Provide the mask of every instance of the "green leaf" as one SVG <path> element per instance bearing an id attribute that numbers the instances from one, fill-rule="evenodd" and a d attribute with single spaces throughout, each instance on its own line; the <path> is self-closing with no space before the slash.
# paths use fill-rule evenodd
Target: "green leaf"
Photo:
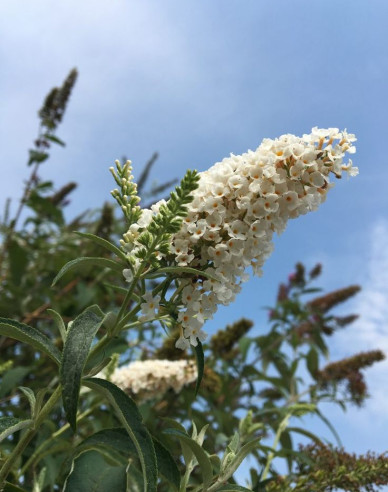
<path id="1" fill-rule="evenodd" d="M 36 214 L 38 217 L 34 218 L 27 219 L 26 224 L 29 220 L 36 224 L 40 224 L 43 218 L 45 218 L 60 226 L 64 224 L 64 219 L 61 207 L 56 204 L 48 197 L 41 196 L 36 190 L 32 190 L 26 203 Z"/>
<path id="2" fill-rule="evenodd" d="M 111 448 L 126 454 L 136 454 L 137 452 L 136 447 L 128 435 L 127 431 L 123 428 L 118 427 L 116 428 L 104 429 L 93 434 L 80 443 L 77 449 L 84 450 L 93 448 L 96 446 L 103 446 Z"/>
<path id="3" fill-rule="evenodd" d="M 133 454 L 137 455 L 137 451 L 135 446 L 127 432 L 124 428 L 113 428 L 111 429 L 104 429 L 87 438 L 79 445 L 77 449 L 91 449 L 97 446 L 104 446 L 115 451 L 119 451 L 126 454 Z M 158 467 L 158 472 L 162 475 L 178 490 L 180 485 L 180 474 L 177 466 L 173 458 L 170 453 L 156 438 L 152 438 L 156 455 Z"/>
<path id="4" fill-rule="evenodd" d="M 316 404 L 312 403 L 306 403 L 300 402 L 302 403 L 297 403 L 288 407 L 288 410 L 295 416 L 300 417 L 306 414 L 310 413 L 315 412 L 316 408 Z"/>
<path id="5" fill-rule="evenodd" d="M 194 440 L 186 434 L 176 429 L 167 429 L 164 433 L 175 436 L 183 443 L 188 446 L 194 455 L 197 460 L 202 474 L 204 489 L 210 486 L 213 476 L 212 464 L 207 454 L 203 448 Z M 186 462 L 186 467 L 188 464 Z"/>
<path id="6" fill-rule="evenodd" d="M 66 480 L 64 492 L 120 492 L 126 492 L 127 488 L 126 485 L 127 481 L 126 466 L 113 466 L 107 462 L 105 458 L 99 453 L 95 451 L 89 451 L 82 454 L 74 460 L 71 472 Z"/>
<path id="7" fill-rule="evenodd" d="M 29 166 L 35 162 L 36 163 L 41 163 L 45 161 L 49 156 L 49 154 L 47 153 L 41 152 L 34 150 L 30 150 L 29 152 L 30 158 L 29 156 L 28 166 Z"/>
<path id="8" fill-rule="evenodd" d="M 90 265 L 99 266 L 113 270 L 122 273 L 122 271 L 125 266 L 113 260 L 105 258 L 89 257 L 80 257 L 65 264 L 54 279 L 51 286 L 54 286 L 60 278 L 61 278 L 67 273 L 71 271 L 76 270 L 81 266 Z"/>
<path id="9" fill-rule="evenodd" d="M 110 242 L 100 237 L 90 233 L 86 233 L 75 231 L 75 234 L 80 235 L 78 236 L 83 237 L 91 240 L 97 244 L 103 247 L 114 254 L 120 258 L 124 261 L 127 262 L 126 254 L 122 251 L 120 249 Z"/>
<path id="10" fill-rule="evenodd" d="M 338 447 L 342 447 L 342 443 L 340 438 L 337 432 L 334 427 L 328 419 L 322 414 L 318 408 L 317 409 L 316 407 L 315 412 L 325 424 L 326 424 L 333 434 L 337 442 L 338 446 Z"/>
<path id="11" fill-rule="evenodd" d="M 280 436 L 280 443 L 283 451 L 284 450 L 288 450 L 293 451 L 293 449 L 292 440 L 287 428 L 287 430 L 283 431 L 281 435 Z M 291 455 L 289 453 L 286 457 L 289 474 L 291 474 L 292 468 L 293 459 Z"/>
<path id="12" fill-rule="evenodd" d="M 34 393 L 33 390 L 27 387 L 19 386 L 19 388 L 29 401 L 31 413 L 31 415 L 33 418 L 35 414 L 36 402 L 36 398 Z"/>
<path id="13" fill-rule="evenodd" d="M 162 419 L 163 421 L 168 423 L 171 427 L 180 431 L 188 435 L 183 425 L 173 419 L 166 417 L 162 417 Z"/>
<path id="14" fill-rule="evenodd" d="M 154 444 L 157 461 L 158 469 L 159 473 L 165 477 L 176 490 L 179 490 L 180 486 L 180 473 L 176 463 L 172 456 L 165 446 L 153 437 L 153 444 Z"/>
<path id="15" fill-rule="evenodd" d="M 20 366 L 18 367 L 12 368 L 5 372 L 1 379 L 0 390 L 0 398 L 4 397 L 8 393 L 12 392 L 25 377 L 26 375 L 31 373 L 32 367 L 30 366 L 24 367 Z"/>
<path id="16" fill-rule="evenodd" d="M 4 416 L 5 417 L 0 417 L 0 442 L 6 438 L 10 435 L 20 430 L 33 425 L 33 421 L 30 419 L 24 420 L 12 417 L 8 417 Z"/>
<path id="17" fill-rule="evenodd" d="M 38 477 L 36 478 L 35 476 L 34 481 L 33 488 L 33 492 L 42 492 L 43 490 L 46 477 L 47 473 L 47 467 L 43 467 L 40 471 Z"/>
<path id="18" fill-rule="evenodd" d="M 317 350 L 313 347 L 312 347 L 307 354 L 306 358 L 306 362 L 307 368 L 311 376 L 315 379 L 316 379 L 316 374 L 318 370 L 319 364 L 319 358 Z"/>
<path id="19" fill-rule="evenodd" d="M 219 279 L 205 270 L 200 270 L 190 267 L 170 266 L 172 267 L 168 267 L 160 268 L 156 270 L 149 272 L 145 273 L 141 278 L 156 278 L 162 275 L 167 274 L 179 274 L 186 273 L 190 274 L 194 276 L 199 276 L 208 278 L 219 282 Z"/>
<path id="20" fill-rule="evenodd" d="M 238 344 L 240 352 L 241 352 L 242 358 L 245 361 L 250 347 L 253 341 L 253 339 L 248 337 L 243 337 L 239 340 Z"/>
<path id="21" fill-rule="evenodd" d="M 46 335 L 37 329 L 23 323 L 10 319 L 0 317 L 0 335 L 6 336 L 28 344 L 32 346 L 37 350 L 45 353 L 58 364 L 60 363 L 61 356 L 60 352 Z"/>
<path id="22" fill-rule="evenodd" d="M 60 139 L 54 135 L 50 134 L 44 134 L 43 137 L 44 138 L 52 142 L 62 146 L 64 147 L 66 144 Z"/>
<path id="23" fill-rule="evenodd" d="M 262 438 L 257 438 L 251 441 L 250 441 L 243 446 L 236 455 L 235 457 L 223 474 L 219 478 L 219 480 L 228 480 L 233 474 L 237 469 L 248 454 L 259 447 L 259 443 Z"/>
<path id="24" fill-rule="evenodd" d="M 309 438 L 318 444 L 323 444 L 321 439 L 317 436 L 311 432 L 305 429 L 297 427 L 287 427 L 288 431 L 293 432 L 295 432 L 303 435 Z"/>
<path id="25" fill-rule="evenodd" d="M 196 347 L 194 347 L 196 357 L 197 367 L 198 376 L 197 379 L 195 391 L 195 396 L 197 395 L 203 377 L 204 371 L 204 354 L 202 345 L 198 338 L 197 337 L 197 342 L 198 342 Z"/>
<path id="26" fill-rule="evenodd" d="M 9 258 L 9 265 L 12 281 L 15 285 L 19 285 L 25 272 L 28 262 L 28 257 L 26 249 L 21 246 L 16 240 L 11 240 L 9 244 L 8 250 Z"/>
<path id="27" fill-rule="evenodd" d="M 8 482 L 6 482 L 3 492 L 27 492 L 26 490 L 12 484 Z"/>
<path id="28" fill-rule="evenodd" d="M 52 309 L 47 309 L 47 311 L 52 317 L 60 333 L 63 342 L 66 340 L 67 334 L 66 328 L 63 320 L 60 314 L 54 310 Z"/>
<path id="29" fill-rule="evenodd" d="M 76 428 L 76 417 L 81 380 L 82 375 L 94 336 L 102 324 L 103 318 L 95 313 L 93 307 L 87 309 L 76 318 L 69 328 L 63 350 L 62 358 L 62 362 L 60 366 L 60 381 L 62 385 L 62 396 L 63 404 L 67 420 L 75 432 Z"/>
<path id="30" fill-rule="evenodd" d="M 223 487 L 217 489 L 217 492 L 252 492 L 252 490 L 238 485 L 230 484 L 229 484 L 222 486 Z"/>
<path id="31" fill-rule="evenodd" d="M 170 418 L 166 417 L 165 417 L 161 419 L 168 423 L 172 428 L 177 430 L 189 437 L 187 432 L 183 425 L 182 425 L 178 422 Z M 193 452 L 192 451 L 186 444 L 181 441 L 181 446 L 185 464 L 188 466 L 193 456 Z M 168 429 L 163 433 L 168 433 Z"/>
<path id="32" fill-rule="evenodd" d="M 84 379 L 84 384 L 96 391 L 104 395 L 113 406 L 119 419 L 127 431 L 137 450 L 138 456 L 140 460 L 143 472 L 144 488 L 144 492 L 156 492 L 157 482 L 157 465 L 155 451 L 150 434 L 142 421 L 142 418 L 138 410 L 136 405 L 130 397 L 120 389 L 108 381 L 96 378 Z"/>

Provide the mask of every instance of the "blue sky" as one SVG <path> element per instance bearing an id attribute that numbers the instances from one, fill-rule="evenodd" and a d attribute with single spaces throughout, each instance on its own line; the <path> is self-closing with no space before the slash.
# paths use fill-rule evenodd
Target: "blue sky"
<path id="1" fill-rule="evenodd" d="M 108 197 L 113 184 L 107 167 L 124 154 L 133 160 L 135 176 L 155 149 L 161 154 L 153 178 L 160 181 L 182 176 L 187 168 L 206 169 L 232 152 L 238 154 L 257 147 L 263 137 L 275 137 L 284 133 L 307 134 L 313 126 L 346 128 L 359 138 L 354 162 L 361 170 L 357 179 L 338 181 L 320 210 L 291 222 L 285 233 L 277 239 L 275 251 L 266 265 L 263 278 L 247 283 L 235 304 L 221 311 L 209 327 L 210 331 L 242 315 L 257 321 L 255 331 L 265 326 L 266 316 L 261 307 L 273 303 L 277 286 L 300 260 L 311 266 L 319 260 L 324 266 L 323 285 L 329 289 L 360 282 L 365 290 L 345 311 L 362 313 L 363 319 L 333 340 L 332 359 L 351 355 L 357 351 L 378 348 L 388 350 L 388 205 L 386 156 L 388 55 L 387 40 L 388 3 L 384 0 L 284 0 L 176 1 L 94 0 L 55 2 L 47 0 L 16 0 L 0 3 L 0 92 L 2 96 L 0 116 L 0 160 L 3 173 L 0 182 L 1 206 L 7 196 L 19 197 L 25 172 L 26 152 L 37 132 L 36 112 L 48 90 L 61 82 L 72 67 L 76 66 L 81 74 L 59 134 L 67 143 L 66 149 L 56 148 L 41 173 L 59 186 L 75 179 L 79 184 L 68 212 L 71 216 L 82 210 L 100 206 Z M 363 410 L 350 410 L 344 417 L 338 409 L 330 411 L 346 447 L 357 452 L 386 450 L 388 399 L 385 385 L 388 363 L 382 363 L 368 372 L 372 398 Z"/>

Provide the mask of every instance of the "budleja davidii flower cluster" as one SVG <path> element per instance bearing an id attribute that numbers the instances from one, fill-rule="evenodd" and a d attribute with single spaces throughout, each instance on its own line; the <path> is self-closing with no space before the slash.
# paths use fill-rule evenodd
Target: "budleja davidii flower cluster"
<path id="1" fill-rule="evenodd" d="M 251 267 L 254 274 L 261 275 L 263 264 L 273 250 L 272 236 L 274 232 L 281 233 L 285 228 L 288 220 L 317 209 L 325 200 L 327 192 L 334 185 L 329 181 L 330 173 L 339 179 L 344 171 L 350 176 L 358 175 L 358 168 L 352 166 L 352 161 L 344 162 L 345 153 L 353 154 L 355 137 L 345 131 L 341 132 L 336 128 L 323 129 L 313 128 L 311 133 L 300 137 L 288 134 L 275 139 L 265 139 L 257 149 L 237 156 L 233 154 L 200 174 L 200 181 L 180 230 L 173 238 L 169 254 L 160 259 L 168 265 L 188 266 L 204 270 L 214 278 L 180 279 L 181 290 L 178 319 L 182 332 L 175 346 L 183 349 L 205 339 L 206 334 L 201 330 L 205 320 L 211 318 L 220 304 L 226 305 L 232 302 L 241 288 L 241 283 L 248 279 L 247 267 Z M 143 210 L 140 220 L 124 235 L 123 243 L 130 252 L 139 247 L 136 243 L 136 238 L 150 222 L 153 215 L 157 213 L 163 200 L 148 210 Z M 155 318 L 160 298 L 153 300 L 149 297 L 145 298 L 143 320 Z"/>
<path id="2" fill-rule="evenodd" d="M 142 401 L 162 396 L 167 390 L 172 389 L 178 394 L 184 386 L 189 384 L 196 380 L 197 376 L 197 370 L 194 362 L 186 360 L 171 361 L 167 360 L 146 360 L 144 361 L 136 361 L 127 366 L 115 369 L 111 377 L 111 381 L 123 390 L 131 394 L 135 395 Z"/>

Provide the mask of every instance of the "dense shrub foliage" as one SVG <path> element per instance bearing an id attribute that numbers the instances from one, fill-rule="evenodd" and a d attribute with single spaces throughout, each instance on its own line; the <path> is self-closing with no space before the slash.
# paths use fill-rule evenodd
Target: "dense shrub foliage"
<path id="1" fill-rule="evenodd" d="M 32 171 L 14 216 L 10 217 L 8 202 L 1 220 L 0 283 L 0 440 L 1 459 L 0 490 L 11 491 L 189 491 L 283 491 L 376 490 L 388 482 L 388 457 L 371 454 L 353 456 L 342 450 L 337 433 L 325 415 L 325 403 L 362 406 L 368 395 L 363 370 L 384 358 L 382 351 L 364 352 L 340 361 L 328 362 L 330 338 L 357 319 L 357 315 L 335 315 L 335 309 L 361 290 L 356 284 L 324 294 L 317 286 L 321 264 L 307 271 L 302 262 L 279 288 L 273 307 L 268 308 L 268 325 L 257 327 L 252 320 L 238 319 L 207 339 L 202 327 L 219 305 L 231 303 L 250 266 L 257 274 L 271 250 L 272 233 L 283 230 L 287 221 L 316 208 L 323 201 L 331 185 L 328 174 L 357 173 L 351 162 L 343 163 L 344 153 L 353 151 L 353 136 L 335 129 L 313 131 L 301 138 L 287 135 L 275 140 L 265 139 L 257 151 L 225 159 L 204 173 L 189 171 L 167 199 L 160 199 L 173 182 L 146 189 L 157 154 L 146 164 L 136 186 L 129 161 L 124 160 L 111 169 L 117 186 L 112 193 L 120 208 L 117 212 L 110 201 L 69 221 L 63 211 L 76 185 L 72 182 L 58 190 L 40 177 L 41 166 L 49 157 L 50 145 L 65 145 L 56 134 L 78 74 L 73 69 L 61 87 L 51 90 L 39 112 L 40 131 L 27 160 Z M 322 441 L 307 424 L 309 414 L 326 423 L 333 447 Z M 249 454 L 245 482 L 237 479 L 236 471 Z M 139 207 L 140 196 L 150 201 L 145 210 Z"/>

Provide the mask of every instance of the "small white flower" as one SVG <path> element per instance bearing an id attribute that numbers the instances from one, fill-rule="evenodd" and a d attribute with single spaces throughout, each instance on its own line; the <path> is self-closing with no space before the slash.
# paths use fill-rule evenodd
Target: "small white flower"
<path id="1" fill-rule="evenodd" d="M 318 188 L 322 187 L 325 183 L 325 181 L 324 177 L 321 172 L 317 171 L 316 171 L 309 174 L 309 182 L 314 186 Z"/>
<path id="2" fill-rule="evenodd" d="M 123 273 L 124 279 L 125 277 L 126 282 L 132 282 L 132 281 L 134 277 L 133 273 L 131 269 L 124 269 L 122 273 Z"/>
<path id="3" fill-rule="evenodd" d="M 157 313 L 159 309 L 159 303 L 161 298 L 159 295 L 153 296 L 151 291 L 145 293 L 142 297 L 145 302 L 141 304 L 141 310 L 142 314 L 139 316 L 139 320 L 143 322 L 152 320 L 157 317 Z"/>
<path id="4" fill-rule="evenodd" d="M 299 201 L 298 194 L 294 191 L 288 191 L 282 195 L 283 199 L 285 202 L 289 210 L 294 210 L 299 205 Z"/>
<path id="5" fill-rule="evenodd" d="M 279 207 L 278 200 L 278 195 L 274 193 L 272 194 L 267 194 L 263 200 L 263 204 L 264 208 L 267 212 L 275 212 L 277 211 Z"/>
<path id="6" fill-rule="evenodd" d="M 229 234 L 231 238 L 245 240 L 248 229 L 248 225 L 242 221 L 240 220 L 235 220 L 229 225 L 228 230 Z"/>
<path id="7" fill-rule="evenodd" d="M 175 347 L 180 349 L 182 350 L 186 350 L 190 348 L 190 341 L 182 335 L 177 340 L 175 344 Z"/>

